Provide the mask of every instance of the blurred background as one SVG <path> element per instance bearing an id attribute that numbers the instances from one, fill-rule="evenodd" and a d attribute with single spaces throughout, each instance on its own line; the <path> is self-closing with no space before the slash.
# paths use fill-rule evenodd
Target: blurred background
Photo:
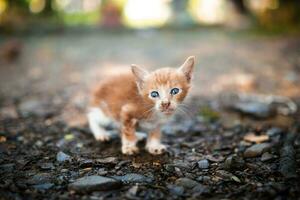
<path id="1" fill-rule="evenodd" d="M 192 96 L 197 96 L 210 100 L 225 93 L 232 92 L 236 94 L 267 95 L 263 97 L 287 97 L 299 102 L 300 90 L 300 36 L 300 2 L 295 0 L 131 0 L 0 0 L 0 85 L 1 103 L 11 115 L 15 110 L 22 111 L 22 105 L 27 109 L 35 110 L 43 105 L 50 105 L 44 111 L 49 112 L 51 106 L 59 107 L 62 115 L 70 113 L 63 118 L 75 124 L 79 122 L 75 117 L 86 107 L 88 92 L 92 85 L 110 74 L 128 70 L 130 65 L 134 63 L 149 69 L 154 69 L 165 66 L 179 67 L 188 56 L 195 55 L 197 60 Z"/>

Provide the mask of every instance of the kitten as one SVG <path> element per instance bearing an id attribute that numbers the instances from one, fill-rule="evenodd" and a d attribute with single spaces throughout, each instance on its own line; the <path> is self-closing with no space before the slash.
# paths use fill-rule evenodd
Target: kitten
<path id="1" fill-rule="evenodd" d="M 131 66 L 131 73 L 109 78 L 103 81 L 95 90 L 92 97 L 91 107 L 88 116 L 89 126 L 96 139 L 100 141 L 108 141 L 110 138 L 109 132 L 104 129 L 111 124 L 118 124 L 121 131 L 122 149 L 123 154 L 131 155 L 138 152 L 137 144 L 137 138 L 135 130 L 137 125 L 143 126 L 149 130 L 146 148 L 151 154 L 161 154 L 166 150 L 166 146 L 160 142 L 161 133 L 160 132 L 160 127 L 175 111 L 177 107 L 185 98 L 189 90 L 195 61 L 195 57 L 189 57 L 179 69 L 167 68 L 162 68 L 151 72 L 134 65 Z"/>

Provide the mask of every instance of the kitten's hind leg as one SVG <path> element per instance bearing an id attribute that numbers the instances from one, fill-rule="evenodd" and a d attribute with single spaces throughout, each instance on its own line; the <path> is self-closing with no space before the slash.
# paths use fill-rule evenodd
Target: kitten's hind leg
<path id="1" fill-rule="evenodd" d="M 101 141 L 109 141 L 110 139 L 110 133 L 103 128 L 102 126 L 109 123 L 109 118 L 105 116 L 105 115 L 101 109 L 99 108 L 92 108 L 87 115 L 90 129 L 92 132 L 96 140 Z"/>

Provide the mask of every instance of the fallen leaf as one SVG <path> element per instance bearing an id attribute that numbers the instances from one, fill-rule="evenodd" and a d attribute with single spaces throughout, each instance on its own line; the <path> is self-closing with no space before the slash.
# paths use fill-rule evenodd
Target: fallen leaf
<path id="1" fill-rule="evenodd" d="M 241 183 L 241 181 L 238 177 L 233 175 L 231 178 L 232 180 L 236 182 Z"/>
<path id="2" fill-rule="evenodd" d="M 248 133 L 250 134 L 245 135 L 243 139 L 246 141 L 250 142 L 261 143 L 269 140 L 269 136 L 267 135 L 260 135 L 258 136 L 253 133 Z"/>
<path id="3" fill-rule="evenodd" d="M 6 137 L 2 136 L 0 136 L 0 140 L 1 144 L 2 142 L 6 142 Z"/>

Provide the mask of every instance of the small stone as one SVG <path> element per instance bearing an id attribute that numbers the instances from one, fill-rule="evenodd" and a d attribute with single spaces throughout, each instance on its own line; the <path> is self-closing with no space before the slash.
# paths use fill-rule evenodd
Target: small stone
<path id="1" fill-rule="evenodd" d="M 215 156 L 211 155 L 206 155 L 205 158 L 210 161 L 213 162 L 223 162 L 225 158 L 221 155 L 213 155 Z"/>
<path id="2" fill-rule="evenodd" d="M 201 159 L 198 163 L 198 167 L 201 169 L 208 169 L 209 167 L 209 161 L 206 159 L 202 160 Z"/>
<path id="3" fill-rule="evenodd" d="M 136 185 L 132 187 L 127 191 L 126 196 L 127 197 L 130 199 L 134 198 L 137 194 L 138 193 L 138 189 L 139 189 L 138 185 Z"/>
<path id="4" fill-rule="evenodd" d="M 27 116 L 34 115 L 38 116 L 43 117 L 47 116 L 53 113 L 53 109 L 49 108 L 49 103 L 42 101 L 39 99 L 33 99 L 33 98 L 24 101 L 20 103 L 18 107 L 21 114 L 21 115 L 26 117 Z"/>
<path id="5" fill-rule="evenodd" d="M 52 183 L 45 183 L 41 184 L 35 185 L 33 187 L 38 190 L 46 190 L 50 189 L 55 185 Z"/>
<path id="6" fill-rule="evenodd" d="M 97 162 L 95 163 L 102 164 L 117 164 L 118 160 L 118 158 L 116 157 L 105 157 L 107 158 L 102 158 L 94 160 Z"/>
<path id="7" fill-rule="evenodd" d="M 234 175 L 231 173 L 227 171 L 223 170 L 217 170 L 216 173 L 216 175 L 224 180 L 228 181 L 231 180 Z"/>
<path id="8" fill-rule="evenodd" d="M 68 155 L 61 151 L 57 153 L 56 159 L 58 162 L 62 162 L 69 161 L 71 160 L 71 156 Z"/>
<path id="9" fill-rule="evenodd" d="M 234 109 L 244 114 L 259 118 L 267 118 L 273 115 L 275 111 L 271 104 L 263 102 L 249 101 L 247 102 L 238 102 L 234 105 Z"/>
<path id="10" fill-rule="evenodd" d="M 283 131 L 281 128 L 275 127 L 271 127 L 273 128 L 268 129 L 266 133 L 269 137 L 273 137 L 281 134 Z"/>
<path id="11" fill-rule="evenodd" d="M 188 178 L 183 177 L 185 178 L 180 178 L 175 181 L 176 185 L 182 187 L 186 190 L 188 190 L 192 192 L 192 193 L 196 193 L 200 195 L 200 194 L 208 192 L 208 188 L 205 186 L 199 183 L 198 182 Z"/>
<path id="12" fill-rule="evenodd" d="M 144 175 L 139 174 L 135 173 L 131 173 L 121 176 L 113 176 L 114 179 L 122 181 L 124 183 L 149 183 L 153 182 L 153 178 L 144 176 Z"/>
<path id="13" fill-rule="evenodd" d="M 244 153 L 244 157 L 246 157 L 247 158 L 260 156 L 260 155 L 268 150 L 271 146 L 269 143 L 262 143 L 260 144 L 256 144 L 246 149 L 246 151 Z"/>
<path id="14" fill-rule="evenodd" d="M 94 165 L 94 161 L 90 159 L 81 159 L 79 160 L 80 162 L 79 167 L 82 168 L 86 168 L 90 167 Z"/>
<path id="15" fill-rule="evenodd" d="M 47 182 L 51 182 L 52 178 L 52 175 L 47 173 L 38 173 L 40 174 L 36 174 L 26 181 L 27 184 L 31 185 L 35 185 L 44 184 L 45 182 L 49 183 Z"/>
<path id="16" fill-rule="evenodd" d="M 172 185 L 168 185 L 169 193 L 172 195 L 178 196 L 182 196 L 184 193 L 184 188 L 181 186 Z"/>
<path id="17" fill-rule="evenodd" d="M 264 161 L 268 161 L 272 159 L 273 159 L 273 155 L 268 152 L 264 152 L 266 153 L 263 153 L 261 157 L 261 161 L 266 162 Z"/>
<path id="18" fill-rule="evenodd" d="M 15 106 L 10 105 L 5 107 L 4 107 L 0 109 L 0 116 L 4 118 L 7 118 L 16 119 L 18 116 Z"/>
<path id="19" fill-rule="evenodd" d="M 190 170 L 192 167 L 190 163 L 182 161 L 174 161 L 173 163 L 167 164 L 164 165 L 165 169 L 170 172 L 174 172 L 175 170 L 175 168 L 183 169 L 188 170 Z"/>
<path id="20" fill-rule="evenodd" d="M 209 182 L 211 178 L 208 176 L 201 176 L 197 178 L 197 182 L 198 181 L 206 184 L 209 183 Z"/>
<path id="21" fill-rule="evenodd" d="M 228 156 L 230 157 L 226 158 L 224 165 L 225 169 L 242 169 L 244 167 L 245 163 L 245 161 L 243 160 L 244 159 L 235 155 L 231 155 L 233 156 Z"/>
<path id="22" fill-rule="evenodd" d="M 6 163 L 8 164 L 4 164 L 0 165 L 0 169 L 1 173 L 6 172 L 12 172 L 15 168 L 15 164 L 13 163 Z"/>
<path id="23" fill-rule="evenodd" d="M 119 181 L 112 178 L 111 178 L 100 176 L 92 175 L 94 176 L 88 176 L 77 179 L 74 183 L 69 184 L 69 188 L 70 190 L 74 190 L 79 193 L 85 193 L 94 191 L 98 191 L 111 190 L 116 189 L 121 187 L 122 183 Z"/>
<path id="24" fill-rule="evenodd" d="M 63 170 L 62 168 L 60 172 L 62 173 L 65 173 L 69 171 L 68 169 L 63 168 Z"/>
<path id="25" fill-rule="evenodd" d="M 43 163 L 39 165 L 41 169 L 46 170 L 50 170 L 55 168 L 53 164 L 54 163 Z"/>

